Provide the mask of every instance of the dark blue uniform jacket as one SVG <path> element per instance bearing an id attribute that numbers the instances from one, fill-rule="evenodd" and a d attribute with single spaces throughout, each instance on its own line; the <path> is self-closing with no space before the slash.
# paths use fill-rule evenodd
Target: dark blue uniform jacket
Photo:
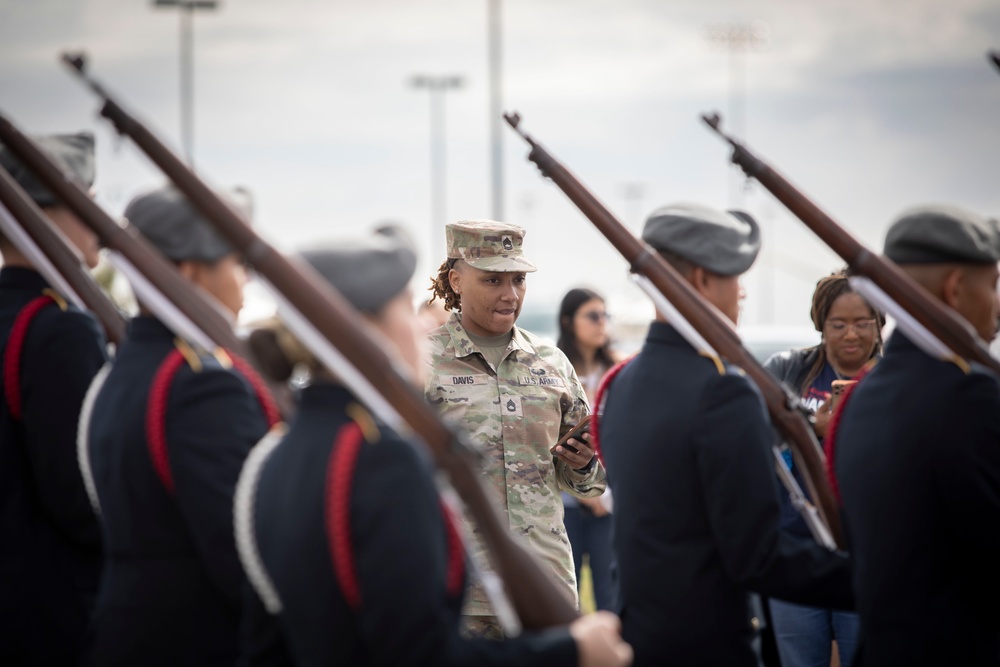
<path id="1" fill-rule="evenodd" d="M 175 490 L 169 493 L 153 467 L 146 434 L 146 411 L 153 377 L 165 357 L 174 349 L 173 334 L 158 320 L 139 316 L 132 321 L 113 368 L 97 398 L 91 420 L 89 453 L 102 514 L 107 560 L 96 611 L 95 663 L 101 665 L 219 665 L 236 663 L 240 598 L 244 577 L 235 551 L 232 512 L 233 492 L 245 456 L 268 429 L 261 407 L 246 378 L 209 356 L 201 356 L 199 371 L 182 364 L 170 387 L 165 418 L 167 449 Z"/>
<path id="2" fill-rule="evenodd" d="M 0 523 L 3 527 L 3 538 L 0 542 L 0 664 L 73 664 L 81 650 L 97 587 L 101 564 L 100 533 L 77 466 L 76 438 L 79 410 L 89 384 L 106 360 L 105 338 L 92 317 L 71 306 L 66 312 L 51 304 L 39 311 L 28 328 L 21 355 L 20 384 L 22 400 L 22 420 L 13 419 L 0 381 Z M 0 335 L 4 349 L 17 314 L 49 286 L 39 274 L 31 269 L 7 267 L 0 270 Z"/>
<path id="3" fill-rule="evenodd" d="M 883 360 L 851 393 L 835 437 L 835 468 L 844 505 L 845 526 L 855 566 L 854 581 L 861 623 L 857 665 L 1000 665 L 1000 439 L 1000 385 L 994 375 L 976 366 L 968 374 L 953 363 L 936 360 L 920 350 L 898 330 L 889 340 Z"/>
<path id="4" fill-rule="evenodd" d="M 635 665 L 757 665 L 750 647 L 751 633 L 748 609 L 748 590 L 798 603 L 840 608 L 852 606 L 848 561 L 810 541 L 798 540 L 779 531 L 780 505 L 771 447 L 773 435 L 757 389 L 735 368 L 720 369 L 715 360 L 699 355 L 670 324 L 654 322 L 641 353 L 624 368 L 608 389 L 599 435 L 610 482 L 615 491 L 615 550 L 620 573 L 620 609 L 624 638 L 635 648 Z"/>
<path id="5" fill-rule="evenodd" d="M 376 427 L 369 417 L 358 422 L 367 435 L 358 452 L 353 475 L 345 475 L 344 464 L 334 456 L 334 443 L 352 421 L 345 411 L 354 400 L 345 389 L 328 383 L 305 388 L 292 429 L 264 463 L 255 502 L 255 530 L 261 556 L 284 606 L 278 616 L 268 616 L 253 592 L 249 596 L 246 646 L 250 664 L 343 665 L 547 665 L 576 665 L 576 646 L 565 629 L 525 635 L 502 643 L 461 639 L 458 633 L 463 581 L 449 593 L 450 540 L 428 458 L 386 427 Z M 334 570 L 332 550 L 339 545 L 354 556 L 359 607 L 349 604 Z M 349 482 L 349 531 L 328 531 L 327 494 L 334 494 Z M 262 644 L 276 626 L 287 648 L 278 652 Z"/>

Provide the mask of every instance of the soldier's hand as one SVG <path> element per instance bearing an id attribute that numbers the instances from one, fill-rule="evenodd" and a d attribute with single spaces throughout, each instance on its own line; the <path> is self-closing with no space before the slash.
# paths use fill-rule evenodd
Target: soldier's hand
<path id="1" fill-rule="evenodd" d="M 585 468 L 596 454 L 589 444 L 590 433 L 584 433 L 578 438 L 570 438 L 567 442 L 568 445 L 577 449 L 578 454 L 565 447 L 561 446 L 557 446 L 554 451 L 556 456 L 569 464 L 571 468 L 578 469 Z"/>
<path id="2" fill-rule="evenodd" d="M 576 643 L 579 657 L 578 662 L 579 667 L 626 667 L 633 662 L 633 651 L 630 645 L 624 642 L 620 637 L 621 625 L 619 618 L 610 612 L 600 611 L 584 616 L 569 624 L 569 631 Z"/>

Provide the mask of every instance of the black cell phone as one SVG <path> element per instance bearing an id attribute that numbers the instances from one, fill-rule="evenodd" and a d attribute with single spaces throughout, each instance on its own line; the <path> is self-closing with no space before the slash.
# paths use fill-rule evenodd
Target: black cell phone
<path id="1" fill-rule="evenodd" d="M 561 446 L 568 450 L 578 454 L 579 450 L 575 447 L 567 443 L 568 439 L 574 438 L 579 439 L 582 434 L 590 432 L 590 423 L 593 415 L 588 415 L 578 423 L 550 449 L 550 453 L 556 454 L 556 447 Z"/>

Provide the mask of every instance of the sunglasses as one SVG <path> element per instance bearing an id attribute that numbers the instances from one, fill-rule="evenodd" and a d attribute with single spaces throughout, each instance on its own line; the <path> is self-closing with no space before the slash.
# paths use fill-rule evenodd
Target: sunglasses
<path id="1" fill-rule="evenodd" d="M 610 320 L 611 318 L 609 314 L 605 312 L 597 311 L 587 311 L 589 312 L 580 313 L 581 316 L 587 319 L 596 324 L 602 323 L 602 320 Z"/>

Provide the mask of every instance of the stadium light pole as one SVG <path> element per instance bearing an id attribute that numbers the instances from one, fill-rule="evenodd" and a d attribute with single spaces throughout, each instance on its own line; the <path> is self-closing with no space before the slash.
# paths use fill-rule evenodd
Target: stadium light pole
<path id="1" fill-rule="evenodd" d="M 444 227 L 447 222 L 445 207 L 445 130 L 444 97 L 447 90 L 460 88 L 464 82 L 461 76 L 453 75 L 441 76 L 417 75 L 411 78 L 411 85 L 415 88 L 428 90 L 430 94 L 431 192 L 431 258 L 439 256 L 444 251 Z"/>
<path id="2" fill-rule="evenodd" d="M 194 99 L 194 86 L 193 17 L 196 10 L 213 10 L 219 7 L 219 0 L 153 0 L 153 7 L 158 8 L 177 7 L 180 13 L 180 92 L 181 140 L 184 154 L 190 167 L 194 165 L 194 115 L 193 111 Z"/>

